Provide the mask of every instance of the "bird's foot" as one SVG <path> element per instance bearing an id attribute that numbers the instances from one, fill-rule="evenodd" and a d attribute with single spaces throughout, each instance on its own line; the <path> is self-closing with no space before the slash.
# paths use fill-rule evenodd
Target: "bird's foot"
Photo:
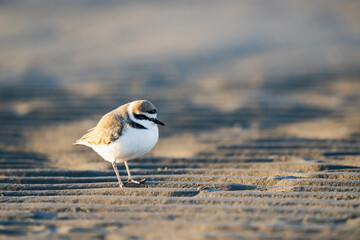
<path id="1" fill-rule="evenodd" d="M 125 182 L 128 183 L 133 183 L 139 185 L 146 182 L 146 179 L 143 179 L 139 181 L 134 180 L 130 178 Z"/>

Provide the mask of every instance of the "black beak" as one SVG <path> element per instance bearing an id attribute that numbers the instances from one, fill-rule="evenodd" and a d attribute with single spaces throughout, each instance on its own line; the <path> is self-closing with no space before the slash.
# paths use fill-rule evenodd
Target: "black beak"
<path id="1" fill-rule="evenodd" d="M 153 119 L 152 121 L 158 125 L 165 126 L 165 124 L 159 120 L 157 119 Z"/>

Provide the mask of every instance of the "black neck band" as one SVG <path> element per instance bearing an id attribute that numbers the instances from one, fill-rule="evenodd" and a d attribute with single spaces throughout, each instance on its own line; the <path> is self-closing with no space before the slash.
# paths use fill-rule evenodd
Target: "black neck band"
<path id="1" fill-rule="evenodd" d="M 130 126 L 137 129 L 148 129 L 142 125 L 131 120 L 130 119 L 129 124 Z"/>

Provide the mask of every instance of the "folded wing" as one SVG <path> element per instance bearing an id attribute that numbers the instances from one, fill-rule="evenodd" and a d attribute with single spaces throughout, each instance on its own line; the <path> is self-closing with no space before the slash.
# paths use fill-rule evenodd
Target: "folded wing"
<path id="1" fill-rule="evenodd" d="M 78 140 L 77 140 L 75 144 L 82 144 L 88 146 L 102 144 L 108 144 L 116 140 L 121 136 L 122 132 L 125 127 L 127 123 L 124 117 L 114 112 L 110 112 L 102 117 L 96 127 L 89 129 L 87 133 Z"/>

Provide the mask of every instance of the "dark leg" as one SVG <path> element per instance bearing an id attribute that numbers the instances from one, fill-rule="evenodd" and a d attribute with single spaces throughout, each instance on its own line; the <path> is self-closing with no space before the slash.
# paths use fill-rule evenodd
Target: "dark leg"
<path id="1" fill-rule="evenodd" d="M 127 161 L 124 161 L 124 165 L 125 164 L 128 175 L 128 178 L 127 183 L 131 183 L 130 182 L 137 184 L 141 184 L 141 182 L 133 180 L 131 177 L 131 174 L 128 166 Z"/>
<path id="2" fill-rule="evenodd" d="M 125 187 L 124 186 L 122 182 L 119 174 L 118 171 L 116 163 L 116 159 L 112 164 L 113 167 L 115 172 L 118 179 L 118 180 L 120 187 L 121 188 Z"/>

